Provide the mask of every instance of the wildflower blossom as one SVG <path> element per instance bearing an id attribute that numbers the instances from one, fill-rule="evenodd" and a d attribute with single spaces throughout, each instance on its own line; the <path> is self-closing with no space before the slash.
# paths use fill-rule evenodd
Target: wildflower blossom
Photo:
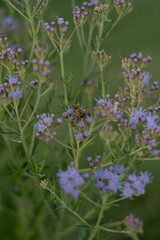
<path id="1" fill-rule="evenodd" d="M 82 141 L 88 137 L 90 136 L 89 126 L 93 123 L 93 121 L 92 117 L 90 113 L 87 114 L 84 108 L 79 106 L 79 104 L 76 104 L 74 105 L 73 104 L 73 109 L 71 109 L 68 107 L 65 112 L 62 113 L 62 115 L 70 124 L 71 122 L 72 127 L 74 127 L 75 135 L 77 141 Z M 76 108 L 75 106 L 76 105 Z"/>
<path id="2" fill-rule="evenodd" d="M 137 218 L 133 218 L 135 217 L 131 214 L 132 215 L 126 216 L 126 218 L 124 220 L 124 226 L 125 224 L 127 234 L 131 236 L 135 235 L 137 233 L 141 233 L 139 234 L 143 233 L 143 229 L 142 228 L 143 224 L 142 221 L 141 221 Z"/>
<path id="3" fill-rule="evenodd" d="M 77 200 L 80 192 L 78 188 L 84 184 L 84 180 L 83 178 L 75 168 L 67 168 L 69 169 L 65 171 L 59 170 L 59 171 L 57 175 L 59 177 L 59 181 L 58 179 L 61 188 L 65 191 L 64 192 L 69 194 L 74 197 L 75 200 Z"/>
<path id="4" fill-rule="evenodd" d="M 47 114 L 45 113 L 41 115 L 37 115 L 37 119 L 38 121 L 36 125 L 35 124 L 36 132 L 36 137 L 40 138 L 38 139 L 44 139 L 48 144 L 50 141 L 50 140 L 54 139 L 55 135 L 56 137 L 56 133 L 55 131 L 62 122 L 62 120 L 61 118 L 57 118 L 57 123 L 54 127 L 53 125 L 54 119 L 54 114 L 49 114 L 49 113 Z"/>
<path id="5" fill-rule="evenodd" d="M 146 86 L 150 85 L 149 84 L 149 82 L 152 76 L 148 71 L 148 73 L 144 72 L 143 74 L 144 74 L 143 80 L 143 84 Z"/>

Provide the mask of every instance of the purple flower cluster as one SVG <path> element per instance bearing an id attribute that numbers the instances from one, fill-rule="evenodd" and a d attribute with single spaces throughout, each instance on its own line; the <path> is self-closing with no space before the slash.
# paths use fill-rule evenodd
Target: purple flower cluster
<path id="1" fill-rule="evenodd" d="M 12 34 L 17 30 L 19 25 L 17 21 L 16 21 L 10 16 L 6 16 L 8 17 L 3 18 L 2 25 L 2 33 L 4 33 L 0 35 L 2 36 L 3 35 L 8 35 L 7 36 Z"/>
<path id="2" fill-rule="evenodd" d="M 142 71 L 142 68 L 146 66 L 152 59 L 150 56 L 144 57 L 143 57 L 141 52 L 138 54 L 134 53 L 130 55 L 130 58 L 126 58 L 122 60 L 122 68 L 124 69 L 123 74 L 125 80 L 130 90 L 130 96 L 132 100 L 132 104 L 135 103 L 141 102 L 144 97 L 148 96 L 159 89 L 158 82 L 154 81 L 153 85 L 151 86 L 149 86 L 149 82 L 151 77 L 152 77 L 149 72 L 147 73 Z"/>
<path id="3" fill-rule="evenodd" d="M 135 130 L 137 126 L 137 124 L 141 121 L 144 123 L 146 120 L 147 113 L 143 109 L 141 106 L 139 110 L 136 109 L 136 108 L 132 110 L 132 113 L 130 115 L 130 125 L 132 130 Z"/>
<path id="4" fill-rule="evenodd" d="M 76 111 L 73 104 L 73 109 L 71 109 L 68 107 L 67 111 L 66 111 L 62 114 L 69 123 L 71 123 L 71 124 L 74 129 L 75 136 L 77 141 L 82 141 L 86 139 L 86 138 L 90 136 L 89 126 L 93 123 L 93 120 L 91 114 L 86 114 L 85 110 L 77 104 L 78 108 Z"/>
<path id="5" fill-rule="evenodd" d="M 152 77 L 152 75 L 148 72 L 149 73 L 144 72 L 143 75 L 143 82 L 144 86 L 148 86 L 149 84 L 149 82 Z"/>
<path id="6" fill-rule="evenodd" d="M 110 62 L 111 58 L 111 56 L 108 56 L 106 52 L 103 50 L 100 51 L 100 50 L 96 51 L 92 51 L 92 58 L 98 65 L 102 65 L 103 66 Z"/>
<path id="7" fill-rule="evenodd" d="M 124 183 L 124 184 L 121 190 L 122 192 L 122 197 L 125 197 L 130 198 L 134 195 L 144 195 L 145 193 L 145 188 L 147 184 L 151 183 L 150 173 L 146 172 L 140 172 L 140 175 L 138 176 L 137 177 L 135 173 L 128 175 L 128 181 Z"/>
<path id="8" fill-rule="evenodd" d="M 68 21 L 64 21 L 64 19 L 62 18 L 58 18 L 57 16 L 57 25 L 58 23 L 59 29 L 61 34 L 64 35 L 66 32 L 68 28 L 69 24 L 69 23 Z M 48 34 L 52 37 L 53 37 L 57 30 L 56 23 L 56 21 L 55 23 L 54 21 L 50 23 L 46 22 L 44 26 Z"/>
<path id="9" fill-rule="evenodd" d="M 97 105 L 94 109 L 97 116 L 101 114 L 101 115 L 103 118 L 107 118 L 109 120 L 116 121 L 121 119 L 123 115 L 122 106 L 122 101 L 118 94 L 116 94 L 115 97 L 114 101 L 111 100 L 110 95 L 106 95 L 106 98 L 104 99 L 98 99 L 97 101 Z"/>
<path id="10" fill-rule="evenodd" d="M 107 169 L 102 169 L 102 168 L 97 171 L 94 171 L 93 174 L 94 179 L 98 180 L 97 181 L 96 185 L 95 185 L 97 189 L 101 190 L 105 193 L 113 192 L 117 192 L 117 190 L 120 190 L 121 184 L 121 177 L 124 173 L 125 169 L 123 166 L 124 165 L 114 165 L 116 166 L 111 166 Z"/>
<path id="11" fill-rule="evenodd" d="M 8 47 L 8 41 L 7 37 L 3 37 L 5 38 L 0 38 L 0 63 L 3 65 L 12 72 L 16 71 L 14 70 L 21 71 L 19 70 L 24 70 L 24 68 L 28 65 L 29 61 L 27 60 L 23 61 L 22 58 L 23 54 L 23 50 L 20 48 L 15 49 L 11 48 Z"/>
<path id="12" fill-rule="evenodd" d="M 93 176 L 97 181 L 96 185 L 95 185 L 97 189 L 99 189 L 105 193 L 114 192 L 120 191 L 122 197 L 130 198 L 134 195 L 144 195 L 146 185 L 150 183 L 151 182 L 150 173 L 146 172 L 140 172 L 140 174 L 138 177 L 135 173 L 128 175 L 126 175 L 124 166 L 122 165 L 116 165 L 114 166 L 110 166 L 109 168 L 103 169 L 102 168 L 98 170 L 93 172 Z M 124 177 L 128 179 L 124 183 Z"/>
<path id="13" fill-rule="evenodd" d="M 114 3 L 115 9 L 116 7 L 117 12 L 119 15 L 123 15 L 123 16 L 130 12 L 132 9 L 132 3 L 129 2 L 125 0 L 115 0 Z"/>
<path id="14" fill-rule="evenodd" d="M 139 218 L 133 218 L 135 217 L 131 214 L 132 215 L 126 216 L 126 218 L 124 220 L 124 226 L 125 224 L 127 234 L 131 236 L 136 235 L 134 234 L 138 233 L 142 234 L 143 232 L 143 222 L 138 219 Z"/>
<path id="15" fill-rule="evenodd" d="M 50 62 L 48 61 L 44 61 L 42 60 L 38 61 L 35 59 L 33 59 L 32 62 L 33 66 L 33 70 L 40 78 L 42 82 L 45 82 L 47 77 L 49 76 L 51 72 L 49 68 L 50 64 Z"/>
<path id="16" fill-rule="evenodd" d="M 22 92 L 21 88 L 22 82 L 18 80 L 18 76 L 16 75 L 13 76 L 9 75 L 7 79 L 8 81 L 9 82 L 4 82 L 6 83 L 0 85 L 0 95 L 3 101 L 4 100 L 6 104 L 9 101 L 7 100 L 15 99 L 20 100 L 18 99 L 22 98 Z"/>
<path id="17" fill-rule="evenodd" d="M 43 113 L 45 114 L 39 115 L 38 114 L 37 119 L 38 121 L 36 125 L 35 124 L 36 132 L 36 137 L 40 138 L 38 139 L 44 139 L 47 143 L 51 142 L 49 141 L 55 138 L 54 137 L 56 136 L 56 130 L 62 122 L 62 120 L 61 118 L 57 118 L 57 121 L 56 126 L 53 126 L 54 118 L 54 114 L 51 114 L 47 113 L 49 114 Z"/>
<path id="18" fill-rule="evenodd" d="M 74 197 L 75 201 L 76 199 L 77 201 L 80 191 L 77 189 L 85 183 L 84 179 L 74 167 L 72 168 L 67 168 L 69 169 L 65 171 L 59 170 L 59 171 L 57 175 L 59 178 L 59 182 L 60 186 L 64 191 L 65 193 L 69 194 Z M 88 175 L 85 176 L 88 178 Z"/>
<path id="19" fill-rule="evenodd" d="M 92 157 L 88 157 L 87 160 L 89 161 L 89 165 L 92 169 L 96 164 L 96 166 L 100 164 L 101 160 L 101 156 L 99 154 L 94 161 L 93 161 Z"/>
<path id="20" fill-rule="evenodd" d="M 79 6 L 75 6 L 75 10 L 72 12 L 73 16 L 73 20 L 75 25 L 78 26 L 85 23 L 86 20 L 88 15 L 87 6 L 88 8 L 88 2 L 87 4 L 85 3 L 84 2 L 83 7 L 79 8 Z"/>

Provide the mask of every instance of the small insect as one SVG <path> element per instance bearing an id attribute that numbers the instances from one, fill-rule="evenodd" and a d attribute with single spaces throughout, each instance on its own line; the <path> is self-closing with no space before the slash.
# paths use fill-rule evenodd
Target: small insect
<path id="1" fill-rule="evenodd" d="M 84 110 L 82 110 L 78 104 L 74 104 L 72 107 L 73 110 L 77 117 L 77 120 L 81 120 L 84 116 L 85 119 L 86 115 L 86 114 Z"/>

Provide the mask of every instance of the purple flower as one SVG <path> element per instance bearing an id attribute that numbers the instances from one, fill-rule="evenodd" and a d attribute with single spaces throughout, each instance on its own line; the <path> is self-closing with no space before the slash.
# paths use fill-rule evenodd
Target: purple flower
<path id="1" fill-rule="evenodd" d="M 47 117 L 43 117 L 43 120 L 45 124 L 49 127 L 51 127 L 51 125 L 53 121 L 53 119 L 49 116 Z"/>
<path id="2" fill-rule="evenodd" d="M 125 170 L 124 166 L 122 165 L 115 165 L 115 173 L 118 175 L 123 175 L 123 174 Z"/>
<path id="3" fill-rule="evenodd" d="M 146 118 L 147 116 L 147 115 L 141 106 L 139 110 L 135 109 L 137 108 L 133 109 L 132 115 L 131 113 L 130 116 L 130 121 L 131 129 L 134 130 L 136 129 L 136 126 L 142 118 Z"/>
<path id="4" fill-rule="evenodd" d="M 58 24 L 60 25 L 64 24 L 64 19 L 62 18 L 57 18 L 58 20 Z"/>
<path id="5" fill-rule="evenodd" d="M 82 186 L 84 184 L 84 180 L 83 178 L 75 168 L 70 168 L 66 171 L 64 171 L 60 170 L 57 175 L 59 178 L 59 182 L 60 186 L 64 191 L 64 192 L 69 194 L 75 198 L 76 201 L 79 195 L 79 190 L 76 188 Z"/>
<path id="6" fill-rule="evenodd" d="M 102 190 L 104 187 L 105 186 L 103 182 L 101 181 L 100 181 L 95 184 L 96 188 Z"/>
<path id="7" fill-rule="evenodd" d="M 133 218 L 135 217 L 131 214 L 132 215 L 126 216 L 125 220 L 124 218 L 124 223 L 126 227 L 126 231 L 128 234 L 128 235 L 132 236 L 136 234 L 137 233 L 138 233 L 142 234 L 143 232 L 142 225 L 143 225 L 142 221 L 141 221 L 137 218 Z"/>
<path id="8" fill-rule="evenodd" d="M 154 115 L 155 116 L 151 116 L 151 113 L 148 117 L 147 115 L 147 119 L 146 117 L 147 121 L 145 127 L 146 128 L 149 130 L 154 131 L 156 128 L 157 130 L 157 121 L 159 117 Z"/>
<path id="9" fill-rule="evenodd" d="M 148 171 L 144 172 L 140 172 L 139 180 L 140 180 L 143 184 L 145 187 L 147 183 L 148 184 L 152 182 L 150 177 L 151 173 L 148 173 Z"/>
<path id="10" fill-rule="evenodd" d="M 77 133 L 76 136 L 77 141 L 79 141 L 83 140 L 83 133 Z"/>
<path id="11" fill-rule="evenodd" d="M 122 191 L 122 197 L 132 198 L 131 197 L 133 196 L 134 192 L 134 191 L 131 187 L 130 183 L 125 183 L 124 185 L 124 189 Z"/>
<path id="12" fill-rule="evenodd" d="M 98 105 L 100 105 L 104 107 L 104 105 L 105 107 L 107 103 L 104 99 L 100 99 L 96 102 L 98 102 Z"/>
<path id="13" fill-rule="evenodd" d="M 63 120 L 61 118 L 57 118 L 57 124 L 61 124 Z"/>
<path id="14" fill-rule="evenodd" d="M 93 122 L 93 121 L 92 117 L 88 117 L 87 116 L 86 121 L 88 124 L 92 124 Z"/>
<path id="15" fill-rule="evenodd" d="M 109 181 L 109 189 L 114 192 L 115 192 L 119 189 L 119 185 L 120 177 L 116 174 L 112 174 L 112 176 L 110 180 Z"/>
<path id="16" fill-rule="evenodd" d="M 36 126 L 35 124 L 35 127 L 37 131 L 38 132 L 39 132 L 43 133 L 46 129 L 47 128 L 46 125 L 40 123 L 40 122 L 37 122 Z"/>
<path id="17" fill-rule="evenodd" d="M 18 82 L 18 78 L 15 74 L 14 76 L 9 75 L 7 79 L 8 80 L 10 85 L 16 85 Z"/>
<path id="18" fill-rule="evenodd" d="M 84 128 L 85 126 L 85 125 L 82 120 L 78 123 L 78 124 L 80 128 Z"/>
<path id="19" fill-rule="evenodd" d="M 122 118 L 123 114 L 123 112 L 121 111 L 117 111 L 115 114 L 115 118 L 119 120 L 120 119 Z"/>
<path id="20" fill-rule="evenodd" d="M 16 89 L 16 91 L 12 91 L 13 97 L 14 98 L 18 100 L 18 99 L 22 98 L 22 90 Z"/>
<path id="21" fill-rule="evenodd" d="M 102 169 L 98 170 L 96 173 L 96 171 L 93 173 L 93 177 L 98 180 L 103 180 L 104 178 L 104 171 L 105 170 Z"/>
<path id="22" fill-rule="evenodd" d="M 84 137 L 86 138 L 90 136 L 90 131 L 84 131 Z"/>
<path id="23" fill-rule="evenodd" d="M 148 72 L 149 73 L 144 72 L 143 75 L 144 73 L 143 84 L 146 86 L 150 85 L 149 84 L 149 80 L 151 79 L 152 75 Z"/>

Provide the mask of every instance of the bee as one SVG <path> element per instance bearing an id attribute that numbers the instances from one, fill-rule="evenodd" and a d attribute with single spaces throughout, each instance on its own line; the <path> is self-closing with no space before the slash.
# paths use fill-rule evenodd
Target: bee
<path id="1" fill-rule="evenodd" d="M 81 121 L 81 119 L 86 117 L 86 112 L 85 114 L 84 110 L 82 110 L 78 104 L 74 104 L 72 107 L 73 110 L 77 117 L 78 122 L 80 119 Z"/>

